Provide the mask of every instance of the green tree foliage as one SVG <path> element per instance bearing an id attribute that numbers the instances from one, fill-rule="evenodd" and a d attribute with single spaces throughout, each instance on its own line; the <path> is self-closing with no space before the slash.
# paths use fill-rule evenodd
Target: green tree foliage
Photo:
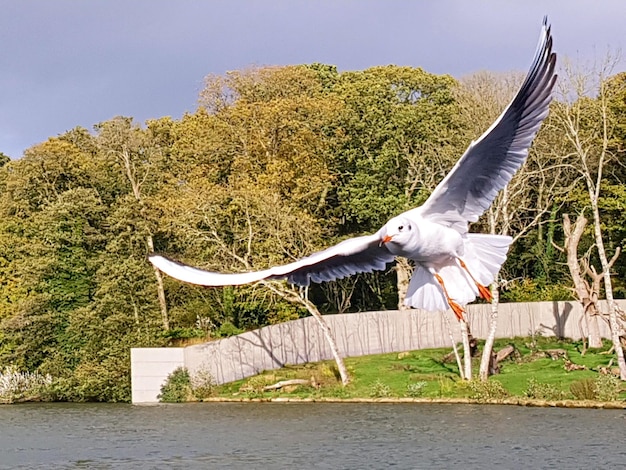
<path id="1" fill-rule="evenodd" d="M 3 294 L 0 300 L 0 359 L 27 369 L 48 372 L 59 379 L 59 396 L 67 399 L 128 400 L 128 365 L 130 344 L 157 343 L 159 328 L 154 325 L 156 301 L 150 267 L 145 262 L 146 246 L 135 241 L 144 232 L 137 213 L 139 209 L 128 204 L 128 189 L 122 176 L 112 163 L 110 153 L 101 150 L 97 137 L 77 128 L 66 135 L 48 141 L 27 151 L 23 159 L 9 163 L 2 168 L 2 219 L 0 252 Z"/>
<path id="2" fill-rule="evenodd" d="M 438 179 L 452 166 L 453 160 L 446 161 L 451 147 L 460 147 L 457 136 L 460 125 L 455 119 L 458 113 L 453 95 L 454 81 L 450 76 L 436 76 L 419 69 L 405 67 L 387 66 L 342 74 L 334 88 L 344 105 L 341 126 L 346 137 L 339 144 L 335 170 L 341 179 L 336 191 L 341 214 L 345 218 L 344 231 L 351 233 L 357 226 L 359 230 L 375 230 L 395 214 L 424 201 Z M 432 184 L 422 184 L 424 175 L 416 172 L 425 166 L 430 166 Z"/>

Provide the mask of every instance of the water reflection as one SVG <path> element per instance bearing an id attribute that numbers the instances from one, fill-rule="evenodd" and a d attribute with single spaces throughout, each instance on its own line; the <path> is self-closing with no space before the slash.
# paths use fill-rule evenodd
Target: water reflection
<path id="1" fill-rule="evenodd" d="M 626 423 L 626 413 L 621 410 L 556 409 L 501 406 L 412 404 L 212 404 L 197 404 L 146 406 L 92 404 L 39 404 L 0 407 L 0 420 L 3 426 L 0 436 L 0 468 L 129 468 L 137 469 L 174 468 L 255 468 L 376 469 L 390 467 L 424 469 L 501 467 L 509 469 L 524 468 L 620 468 L 626 461 L 626 449 L 622 444 Z"/>

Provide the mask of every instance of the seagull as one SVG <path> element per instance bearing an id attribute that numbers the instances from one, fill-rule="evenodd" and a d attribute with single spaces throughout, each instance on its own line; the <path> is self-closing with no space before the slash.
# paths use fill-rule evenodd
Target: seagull
<path id="1" fill-rule="evenodd" d="M 505 260 L 513 238 L 501 235 L 469 233 L 469 224 L 477 221 L 526 160 L 530 146 L 548 112 L 556 77 L 555 70 L 556 54 L 552 52 L 551 28 L 544 17 L 539 43 L 530 70 L 516 95 L 495 122 L 477 140 L 473 141 L 451 170 L 437 186 L 422 206 L 407 211 L 391 219 L 375 234 L 350 238 L 331 247 L 291 263 L 259 271 L 239 273 L 220 273 L 207 271 L 182 264 L 157 254 L 149 255 L 150 262 L 161 271 L 180 281 L 205 286 L 235 286 L 269 280 L 287 279 L 289 283 L 300 286 L 336 280 L 359 273 L 383 270 L 399 256 L 412 260 L 415 266 L 404 301 L 405 306 L 431 311 L 444 311 L 451 309 L 459 320 L 463 320 L 464 306 L 480 297 L 491 302 L 491 294 L 487 286 L 492 283 Z"/>

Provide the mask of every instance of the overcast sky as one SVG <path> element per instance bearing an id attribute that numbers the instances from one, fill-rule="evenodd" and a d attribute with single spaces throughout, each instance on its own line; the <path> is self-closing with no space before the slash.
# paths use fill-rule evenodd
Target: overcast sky
<path id="1" fill-rule="evenodd" d="M 340 71 L 365 69 L 371 66 L 389 64 L 419 66 L 432 73 L 446 73 L 459 77 L 480 70 L 503 71 L 527 69 L 537 42 L 543 16 L 547 14 L 552 25 L 556 52 L 582 61 L 603 57 L 608 49 L 626 51 L 626 0 L 431 0 L 255 0 L 0 0 L 0 151 L 18 159 L 26 148 L 79 125 L 91 130 L 93 125 L 118 115 L 132 116 L 139 122 L 163 116 L 181 117 L 186 111 L 194 111 L 204 76 L 257 65 L 280 65 L 318 62 L 336 65 Z M 622 60 L 615 72 L 626 70 L 626 60 Z"/>

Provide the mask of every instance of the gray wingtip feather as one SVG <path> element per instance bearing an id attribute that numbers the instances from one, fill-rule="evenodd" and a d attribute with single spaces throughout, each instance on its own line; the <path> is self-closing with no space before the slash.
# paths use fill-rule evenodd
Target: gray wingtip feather
<path id="1" fill-rule="evenodd" d="M 428 215 L 455 227 L 464 226 L 467 231 L 467 222 L 474 222 L 489 207 L 497 194 L 510 180 L 514 174 L 522 165 L 527 157 L 529 148 L 549 110 L 553 90 L 557 77 L 555 73 L 557 54 L 552 51 L 553 41 L 550 24 L 545 16 L 539 41 L 528 72 L 520 88 L 510 103 L 500 116 L 485 133 L 469 146 L 467 150 L 451 171 L 437 187 L 423 206 L 418 209 L 422 215 Z M 484 184 L 482 179 L 486 174 L 492 184 Z"/>

